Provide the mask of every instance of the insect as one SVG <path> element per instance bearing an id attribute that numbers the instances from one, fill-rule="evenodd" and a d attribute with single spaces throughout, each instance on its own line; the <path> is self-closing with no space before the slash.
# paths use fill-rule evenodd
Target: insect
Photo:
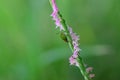
<path id="1" fill-rule="evenodd" d="M 68 42 L 68 40 L 64 32 L 61 32 L 60 35 L 61 39 L 65 41 L 66 42 Z"/>

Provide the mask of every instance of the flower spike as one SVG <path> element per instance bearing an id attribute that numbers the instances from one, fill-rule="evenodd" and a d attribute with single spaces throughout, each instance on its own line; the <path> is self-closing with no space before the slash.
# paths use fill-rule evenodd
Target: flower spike
<path id="1" fill-rule="evenodd" d="M 92 67 L 88 67 L 87 70 L 84 64 L 81 56 L 80 55 L 81 48 L 80 50 L 79 45 L 79 36 L 75 33 L 73 32 L 72 28 L 67 25 L 65 21 L 62 17 L 62 16 L 59 11 L 57 6 L 55 0 L 49 0 L 51 4 L 53 11 L 51 15 L 54 21 L 55 21 L 56 27 L 57 28 L 59 28 L 61 33 L 61 37 L 64 41 L 68 43 L 73 53 L 71 57 L 69 59 L 70 65 L 72 65 L 77 66 L 80 70 L 85 80 L 91 80 L 91 78 L 92 78 L 96 75 L 94 74 L 90 74 L 90 72 L 91 72 L 93 68 Z"/>

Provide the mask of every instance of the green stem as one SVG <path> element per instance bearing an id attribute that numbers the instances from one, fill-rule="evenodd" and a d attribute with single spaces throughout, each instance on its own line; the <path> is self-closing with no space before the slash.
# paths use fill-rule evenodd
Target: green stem
<path id="1" fill-rule="evenodd" d="M 91 80 L 89 77 L 88 72 L 87 74 L 86 69 L 83 62 L 82 58 L 79 56 L 79 58 L 77 59 L 79 63 L 79 67 L 78 68 L 80 69 L 81 73 L 83 76 L 85 80 Z"/>
<path id="2" fill-rule="evenodd" d="M 58 14 L 61 20 L 61 24 L 62 24 L 64 28 L 66 33 L 68 34 L 66 35 L 69 42 L 68 43 L 73 53 L 73 51 L 74 51 L 72 43 L 72 39 L 69 33 L 69 31 L 67 25 L 65 21 L 60 13 L 60 11 Z M 81 57 L 79 55 L 79 58 L 77 60 L 79 63 L 78 69 L 79 68 L 81 72 L 84 77 L 85 80 L 90 80 L 87 72 L 86 73 L 86 69 L 84 65 Z"/>
<path id="3" fill-rule="evenodd" d="M 72 39 L 70 35 L 68 27 L 65 21 L 59 11 L 58 14 L 58 15 L 61 20 L 61 23 L 65 31 L 64 31 L 68 40 L 69 47 L 70 47 L 73 53 L 74 50 L 72 42 Z M 77 62 L 78 60 L 79 64 L 78 68 L 80 69 L 81 73 L 83 76 L 85 80 L 90 80 L 88 73 L 87 74 L 86 69 L 82 60 L 81 56 L 80 55 L 78 59 L 77 57 Z M 52 0 L 49 0 L 51 5 L 52 7 L 51 1 Z"/>
<path id="4" fill-rule="evenodd" d="M 64 28 L 66 37 L 67 37 L 68 43 L 72 51 L 73 53 L 73 50 L 72 39 L 69 33 L 69 30 L 65 20 L 63 18 L 61 14 L 60 13 L 59 11 L 58 14 L 58 15 L 61 20 L 61 23 Z"/>

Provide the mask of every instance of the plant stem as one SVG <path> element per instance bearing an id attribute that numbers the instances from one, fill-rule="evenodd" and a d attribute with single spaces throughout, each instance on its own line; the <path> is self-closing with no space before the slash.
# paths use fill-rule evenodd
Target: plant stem
<path id="1" fill-rule="evenodd" d="M 60 11 L 58 14 L 61 20 L 61 22 L 64 28 L 66 33 L 68 34 L 66 35 L 69 42 L 68 42 L 70 49 L 71 47 L 72 53 L 74 51 L 72 41 L 72 39 L 69 33 L 69 31 L 67 25 L 65 21 L 60 13 Z M 79 63 L 78 69 L 79 68 L 81 72 L 84 77 L 85 80 L 90 80 L 88 73 L 86 72 L 86 68 L 85 67 L 82 59 L 80 55 L 78 59 L 77 57 L 77 60 Z"/>
<path id="2" fill-rule="evenodd" d="M 74 51 L 74 47 L 73 47 L 71 35 L 70 36 L 68 25 L 67 26 L 66 22 L 63 18 L 59 11 L 58 10 L 58 14 L 57 12 L 59 19 L 60 17 L 61 23 L 62 25 L 65 31 L 64 31 L 68 41 L 69 47 L 71 48 L 72 52 Z M 78 69 L 79 68 L 81 72 L 81 73 L 83 76 L 85 80 L 91 80 L 89 77 L 88 73 L 86 72 L 86 68 L 85 67 L 82 59 L 80 55 L 77 59 L 77 60 L 79 63 Z M 49 0 L 51 5 L 52 7 L 51 1 L 52 0 Z"/>
<path id="3" fill-rule="evenodd" d="M 85 80 L 91 80 L 89 77 L 88 72 L 87 74 L 86 69 L 83 62 L 82 58 L 79 56 L 79 58 L 77 59 L 79 63 L 78 69 L 79 68 L 81 72 L 81 73 L 83 76 Z"/>

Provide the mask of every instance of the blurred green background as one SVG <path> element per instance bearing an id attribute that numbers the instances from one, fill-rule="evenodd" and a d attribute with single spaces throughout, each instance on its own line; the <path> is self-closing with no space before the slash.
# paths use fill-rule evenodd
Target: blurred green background
<path id="1" fill-rule="evenodd" d="M 0 0 L 0 80 L 84 80 L 78 68 L 69 65 L 69 58 L 72 54 L 67 44 L 60 39 L 59 35 L 59 31 L 55 29 L 54 21 L 52 21 L 50 15 L 52 12 L 52 10 L 48 0 Z M 94 80 L 120 80 L 120 0 L 57 0 L 57 3 L 61 12 L 69 25 L 73 28 L 74 31 L 80 35 L 80 46 L 82 50 L 81 55 L 88 66 L 94 67 L 94 72 L 96 76 Z"/>

